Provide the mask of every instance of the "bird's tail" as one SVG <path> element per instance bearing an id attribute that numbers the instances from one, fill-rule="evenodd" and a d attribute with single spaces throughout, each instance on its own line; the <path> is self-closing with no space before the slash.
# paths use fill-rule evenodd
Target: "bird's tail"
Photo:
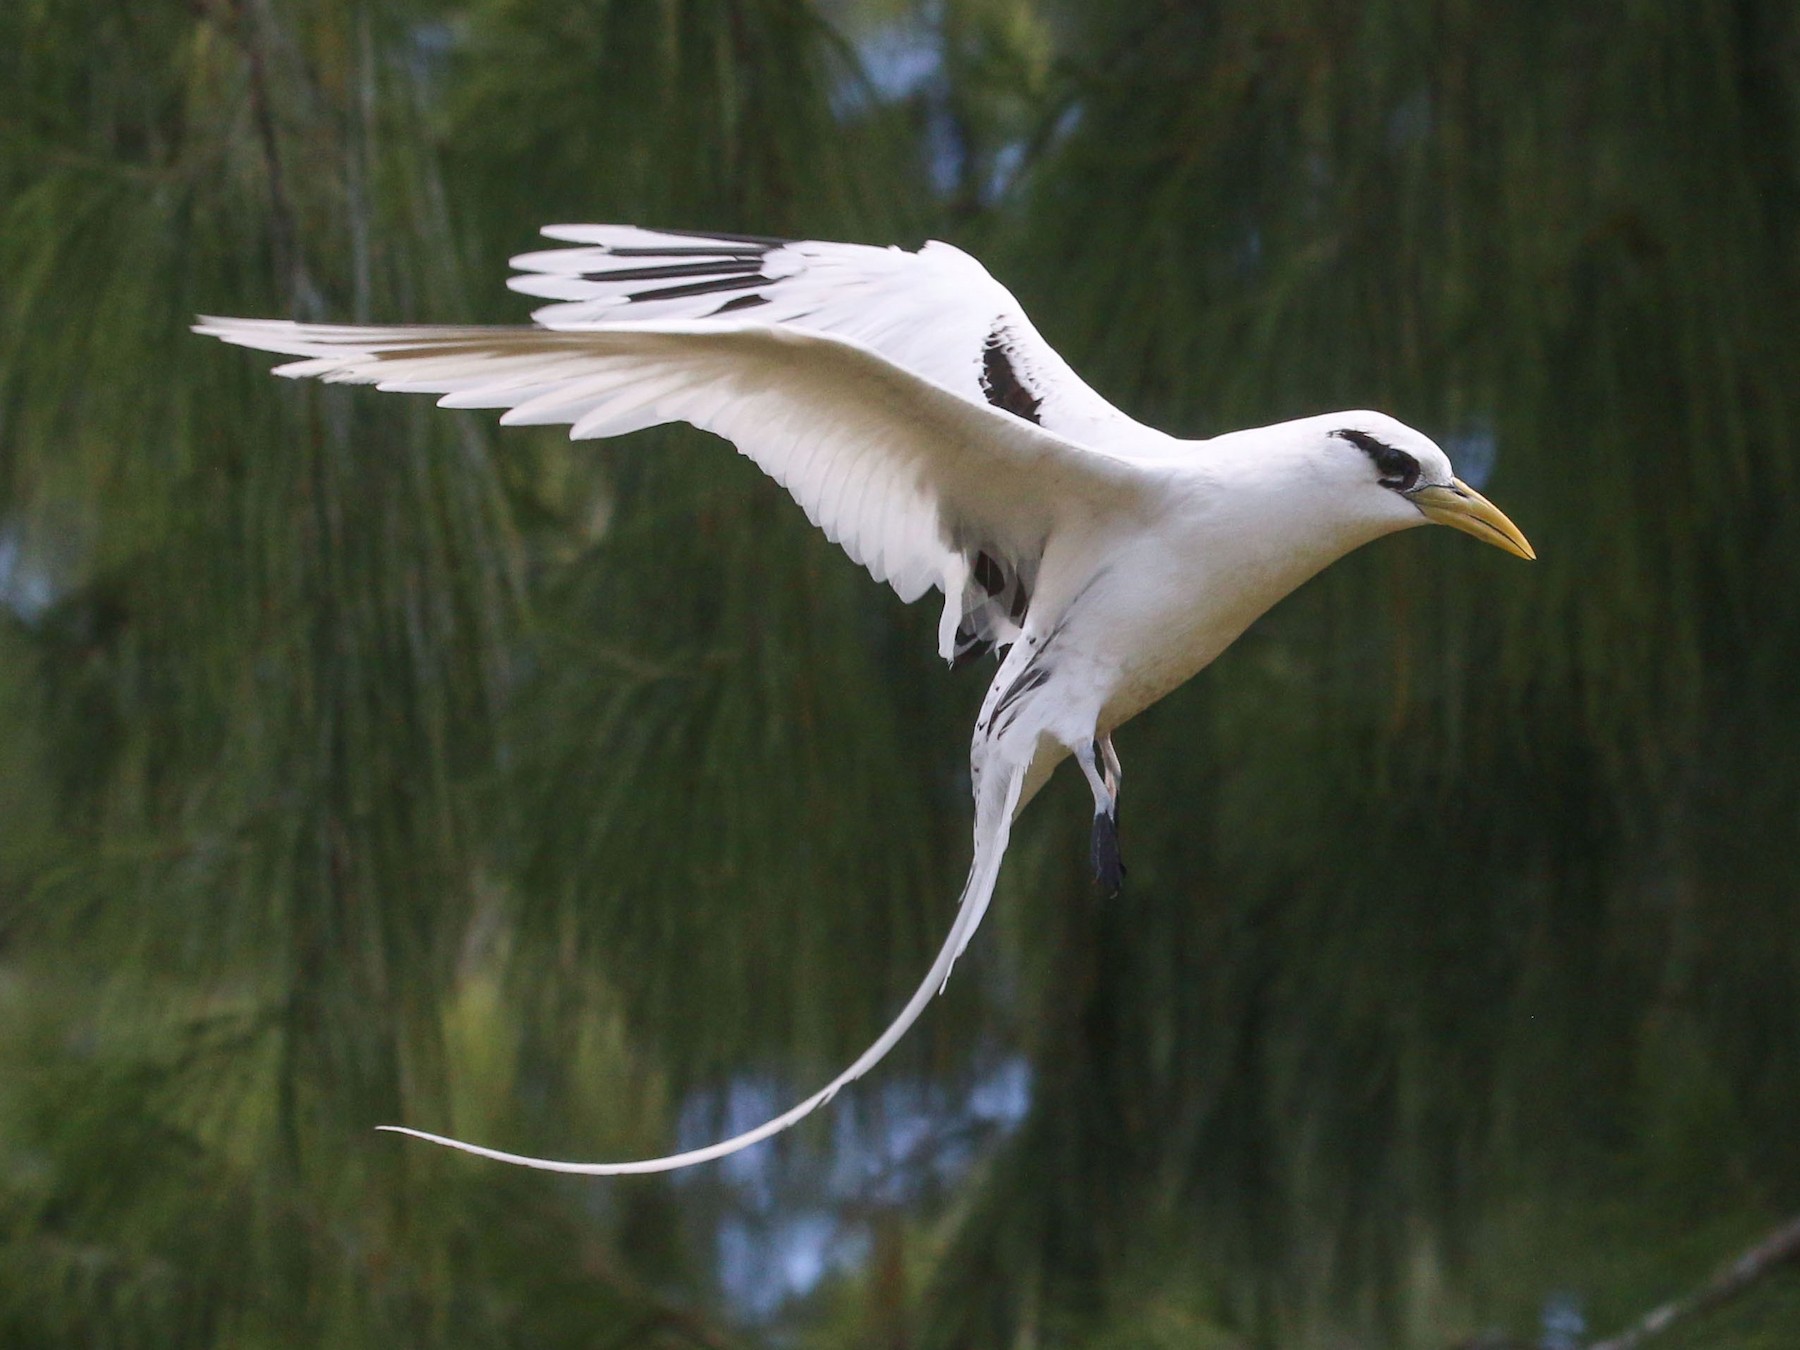
<path id="1" fill-rule="evenodd" d="M 874 1067 L 918 1019 L 935 994 L 946 985 L 953 966 L 985 914 L 1009 840 L 1010 827 L 1029 766 L 992 761 L 977 783 L 974 855 L 955 920 L 929 971 L 894 1021 L 860 1057 L 822 1089 L 784 1113 L 755 1128 L 709 1146 L 659 1158 L 619 1163 L 558 1161 L 515 1154 L 401 1126 L 380 1126 L 381 1130 L 406 1135 L 490 1159 L 534 1169 L 580 1175 L 622 1175 L 668 1171 L 725 1157 L 784 1131 L 832 1099 L 844 1087 Z"/>

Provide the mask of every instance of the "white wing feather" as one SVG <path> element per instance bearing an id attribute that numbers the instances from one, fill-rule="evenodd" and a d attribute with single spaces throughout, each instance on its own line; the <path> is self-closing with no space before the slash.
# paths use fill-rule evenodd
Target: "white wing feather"
<path id="1" fill-rule="evenodd" d="M 205 317 L 195 330 L 240 345 L 304 358 L 276 368 L 278 374 L 376 385 L 385 390 L 439 394 L 443 407 L 506 408 L 503 424 L 570 424 L 572 438 L 607 437 L 670 421 L 685 421 L 729 440 L 786 489 L 827 536 L 909 602 L 936 585 L 950 595 L 961 586 L 965 546 L 1025 553 L 1072 519 L 1134 511 L 1146 500 L 1144 467 L 1098 454 L 1018 418 L 953 395 L 851 341 L 795 328 L 723 322 L 632 324 L 570 331 L 527 327 L 353 327 Z"/>
<path id="2" fill-rule="evenodd" d="M 565 330 L 635 321 L 696 319 L 738 313 L 759 323 L 793 325 L 846 338 L 968 401 L 989 402 L 987 352 L 990 342 L 1003 348 L 1012 374 L 1037 403 L 1034 414 L 1044 428 L 1102 453 L 1137 459 L 1181 457 L 1192 447 L 1128 417 L 1091 389 L 1039 334 L 1014 296 L 974 258 L 949 244 L 932 241 L 916 252 L 865 245 L 682 233 L 612 225 L 546 226 L 545 236 L 579 245 L 524 254 L 513 259 L 512 290 L 557 301 L 533 313 L 547 327 Z"/>

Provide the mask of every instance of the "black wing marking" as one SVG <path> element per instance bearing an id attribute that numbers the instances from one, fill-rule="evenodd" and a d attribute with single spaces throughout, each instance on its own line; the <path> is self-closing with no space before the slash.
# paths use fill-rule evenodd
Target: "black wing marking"
<path id="1" fill-rule="evenodd" d="M 631 293 L 627 298 L 632 302 L 675 299 L 726 291 L 752 289 L 769 284 L 772 279 L 758 273 L 749 276 L 735 275 L 670 287 Z"/>
<path id="2" fill-rule="evenodd" d="M 671 281 L 679 284 L 634 290 L 622 298 L 629 303 L 664 301 L 735 291 L 753 291 L 775 282 L 760 271 L 765 255 L 789 241 L 757 236 L 716 234 L 694 231 L 662 230 L 658 233 L 715 242 L 690 245 L 591 246 L 612 258 L 629 259 L 638 266 L 594 267 L 579 274 L 580 279 L 608 284 Z M 755 293 L 731 297 L 711 313 L 718 315 L 767 303 L 766 297 Z"/>
<path id="3" fill-rule="evenodd" d="M 665 264 L 623 268 L 602 273 L 590 272 L 583 275 L 587 279 L 602 279 L 608 281 L 642 281 L 755 273 L 759 270 L 761 263 L 760 256 L 721 259 L 717 258 L 706 261 Z"/>
<path id="4" fill-rule="evenodd" d="M 1028 389 L 1017 373 L 1009 347 L 1010 332 L 1001 323 L 991 331 L 983 347 L 980 383 L 984 395 L 990 404 L 1035 425 L 1041 425 L 1040 409 L 1042 400 Z"/>
<path id="5" fill-rule="evenodd" d="M 991 737 L 997 738 L 1005 734 L 1018 714 L 1018 703 L 1023 696 L 1043 686 L 1049 680 L 1051 672 L 1048 666 L 1039 662 L 1040 652 L 1020 673 L 994 707 L 990 715 Z"/>
<path id="6" fill-rule="evenodd" d="M 654 233 L 671 236 L 699 239 L 747 246 L 764 252 L 787 245 L 793 241 L 782 238 L 741 233 L 657 227 Z"/>
<path id="7" fill-rule="evenodd" d="M 769 303 L 768 298 L 760 294 L 748 294 L 733 298 L 717 308 L 709 317 L 731 312 Z"/>
<path id="8" fill-rule="evenodd" d="M 981 638 L 965 618 L 956 630 L 953 651 L 950 664 L 953 670 L 959 670 L 993 651 L 995 644 L 992 640 Z"/>
<path id="9" fill-rule="evenodd" d="M 951 656 L 952 668 L 959 668 L 997 648 L 1008 646 L 1017 638 L 1027 612 L 1037 564 L 1035 556 L 1015 562 L 983 548 L 976 548 L 968 562 L 967 575 L 961 601 L 962 609 Z"/>
<path id="10" fill-rule="evenodd" d="M 997 595 L 1004 591 L 1007 585 L 1006 569 L 991 555 L 984 550 L 978 553 L 971 567 L 971 572 L 977 582 L 989 596 Z"/>

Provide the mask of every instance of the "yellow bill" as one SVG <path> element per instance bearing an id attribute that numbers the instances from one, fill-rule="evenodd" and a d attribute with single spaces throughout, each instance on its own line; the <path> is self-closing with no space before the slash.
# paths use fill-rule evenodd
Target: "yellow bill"
<path id="1" fill-rule="evenodd" d="M 1408 495 L 1426 517 L 1436 523 L 1448 525 L 1524 559 L 1535 560 L 1535 552 L 1524 535 L 1505 514 L 1479 493 L 1454 477 L 1448 486 L 1428 486 L 1416 489 Z"/>

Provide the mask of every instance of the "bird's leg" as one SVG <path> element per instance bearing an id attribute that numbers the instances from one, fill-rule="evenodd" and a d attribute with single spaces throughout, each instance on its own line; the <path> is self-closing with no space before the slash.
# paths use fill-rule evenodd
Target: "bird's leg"
<path id="1" fill-rule="evenodd" d="M 1120 891 L 1126 871 L 1120 855 L 1117 819 L 1118 762 L 1107 736 L 1088 743 L 1076 756 L 1094 796 L 1095 810 L 1091 848 L 1091 859 L 1096 881 L 1103 893 L 1110 898 Z"/>
<path id="2" fill-rule="evenodd" d="M 1106 785 L 1113 798 L 1115 819 L 1117 814 L 1117 806 L 1122 780 L 1122 769 L 1110 736 L 1108 733 L 1097 740 L 1103 757 L 1104 773 Z"/>
<path id="3" fill-rule="evenodd" d="M 1103 778 L 1111 799 L 1112 843 L 1112 853 L 1117 862 L 1117 873 L 1120 883 L 1128 872 L 1123 862 L 1118 841 L 1118 823 L 1121 797 L 1122 777 L 1122 768 L 1109 733 L 1098 738 L 1104 769 Z"/>

